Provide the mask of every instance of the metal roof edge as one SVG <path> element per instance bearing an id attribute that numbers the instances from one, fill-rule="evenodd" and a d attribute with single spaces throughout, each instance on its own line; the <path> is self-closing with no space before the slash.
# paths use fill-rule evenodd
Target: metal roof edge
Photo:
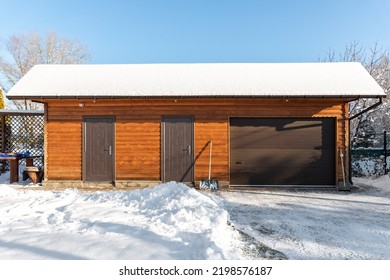
<path id="1" fill-rule="evenodd" d="M 168 95 L 170 96 L 164 95 L 143 96 L 133 95 L 117 95 L 95 96 L 91 95 L 55 96 L 44 96 L 40 95 L 32 96 L 7 96 L 8 99 L 13 100 L 34 100 L 56 99 L 60 100 L 79 99 L 147 99 L 164 98 L 168 99 L 179 98 L 240 98 L 300 98 L 347 98 L 386 98 L 386 94 L 380 95 L 320 95 L 288 95 L 285 94 L 281 95 Z"/>
<path id="2" fill-rule="evenodd" d="M 0 115 L 44 115 L 44 111 L 42 110 L 20 110 L 4 109 L 0 109 Z"/>

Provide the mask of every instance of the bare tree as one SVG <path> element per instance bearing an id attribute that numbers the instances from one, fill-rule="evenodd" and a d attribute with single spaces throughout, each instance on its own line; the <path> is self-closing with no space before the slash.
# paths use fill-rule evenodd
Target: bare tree
<path id="1" fill-rule="evenodd" d="M 87 47 L 76 41 L 60 37 L 54 32 L 49 33 L 43 37 L 34 31 L 27 34 L 13 35 L 3 43 L 3 50 L 0 54 L 0 75 L 1 73 L 0 85 L 6 92 L 29 71 L 35 64 L 80 64 L 86 62 L 90 56 Z M 26 101 L 24 102 L 14 102 L 19 109 L 38 109 L 38 104 Z"/>
<path id="2" fill-rule="evenodd" d="M 345 47 L 345 51 L 337 56 L 334 50 L 330 50 L 322 61 L 327 62 L 334 62 L 338 61 L 347 62 L 360 62 L 382 88 L 387 95 L 390 91 L 390 69 L 389 52 L 381 47 L 376 43 L 367 49 L 361 43 L 354 41 Z M 351 121 L 351 141 L 354 146 L 362 137 L 360 136 L 370 134 L 366 132 L 369 130 L 375 131 L 390 130 L 390 99 L 384 98 L 382 104 L 374 109 L 363 114 Z M 351 115 L 357 113 L 374 104 L 378 100 L 365 98 L 362 98 L 356 101 L 352 102 L 351 101 L 349 110 Z"/>

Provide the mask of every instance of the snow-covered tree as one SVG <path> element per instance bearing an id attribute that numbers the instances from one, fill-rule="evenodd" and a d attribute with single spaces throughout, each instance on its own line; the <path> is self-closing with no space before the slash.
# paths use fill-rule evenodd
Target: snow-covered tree
<path id="1" fill-rule="evenodd" d="M 43 37 L 34 31 L 27 34 L 14 35 L 10 37 L 6 41 L 2 42 L 2 47 L 0 50 L 0 85 L 6 92 L 29 71 L 35 64 L 80 64 L 86 62 L 90 56 L 87 47 L 76 41 L 60 37 L 55 32 L 51 32 Z M 14 102 L 19 109 L 37 109 L 39 105 L 36 103 L 25 101 L 23 102 Z"/>
<path id="2" fill-rule="evenodd" d="M 329 51 L 326 57 L 321 61 L 328 62 L 360 62 L 383 89 L 387 95 L 390 91 L 390 69 L 389 52 L 381 47 L 376 43 L 368 48 L 364 47 L 361 43 L 355 41 L 346 46 L 344 52 L 337 55 L 334 50 Z M 390 102 L 389 98 L 384 98 L 382 104 L 374 109 L 367 112 L 352 120 L 350 125 L 351 141 L 352 147 L 361 146 L 369 147 L 374 145 L 373 138 L 375 138 L 375 132 L 380 132 L 384 130 L 390 131 Z M 350 115 L 354 115 L 379 101 L 375 99 L 362 98 L 350 103 Z"/>

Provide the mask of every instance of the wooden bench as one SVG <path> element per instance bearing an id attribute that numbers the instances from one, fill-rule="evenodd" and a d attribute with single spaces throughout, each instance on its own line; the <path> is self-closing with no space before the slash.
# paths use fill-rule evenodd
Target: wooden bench
<path id="1" fill-rule="evenodd" d="M 34 158 L 39 158 L 43 156 L 39 156 L 19 157 L 10 157 L 6 156 L 8 157 L 0 157 L 0 160 L 3 161 L 10 161 L 10 177 L 9 181 L 11 185 L 12 183 L 16 182 L 19 182 L 19 161 L 25 159 L 26 163 L 26 167 L 31 166 L 33 166 L 33 162 Z"/>

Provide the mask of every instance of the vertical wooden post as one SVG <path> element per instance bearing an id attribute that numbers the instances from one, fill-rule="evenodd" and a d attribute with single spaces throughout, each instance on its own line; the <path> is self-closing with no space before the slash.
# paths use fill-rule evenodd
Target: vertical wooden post
<path id="1" fill-rule="evenodd" d="M 26 167 L 34 166 L 33 165 L 33 158 L 26 158 Z"/>
<path id="2" fill-rule="evenodd" d="M 19 180 L 19 159 L 17 158 L 15 159 L 11 159 L 10 162 L 10 183 L 18 182 Z"/>
<path id="3" fill-rule="evenodd" d="M 43 153 L 44 151 L 43 158 L 43 169 L 44 171 L 43 178 L 44 176 L 43 180 L 46 181 L 48 180 L 48 140 L 47 142 L 48 132 L 48 105 L 46 102 L 44 105 L 44 146 Z"/>
<path id="4" fill-rule="evenodd" d="M 5 127 L 6 129 L 5 122 L 5 115 L 2 115 L 1 119 L 2 125 L 1 123 L 2 135 L 2 147 L 1 152 L 4 153 L 6 148 L 6 134 Z"/>
<path id="5" fill-rule="evenodd" d="M 6 149 L 6 130 L 5 119 L 6 121 L 5 115 L 2 115 L 1 118 L 1 137 L 2 137 L 1 141 L 2 145 L 1 152 L 4 153 L 5 153 Z M 5 172 L 5 168 L 6 162 L 4 161 L 2 161 L 1 165 L 2 165 L 1 169 L 1 173 L 3 173 Z"/>

